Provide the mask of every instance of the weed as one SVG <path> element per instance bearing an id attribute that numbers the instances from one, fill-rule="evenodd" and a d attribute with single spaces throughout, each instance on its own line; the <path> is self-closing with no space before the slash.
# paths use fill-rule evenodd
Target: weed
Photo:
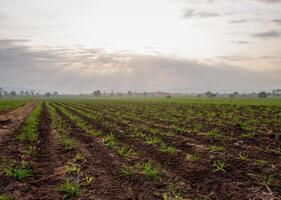
<path id="1" fill-rule="evenodd" d="M 223 161 L 217 160 L 218 161 L 214 161 L 213 165 L 211 166 L 213 166 L 215 171 L 221 171 L 226 173 L 225 167 L 226 167 L 225 163 Z"/>
<path id="2" fill-rule="evenodd" d="M 69 181 L 71 180 L 66 180 L 64 183 L 59 185 L 58 187 L 58 191 L 62 193 L 64 195 L 63 198 L 64 199 L 69 199 L 81 196 L 82 194 L 80 187 L 80 184 Z"/>
<path id="3" fill-rule="evenodd" d="M 141 166 L 141 168 L 145 178 L 148 179 L 153 179 L 159 176 L 160 172 L 159 173 L 159 168 L 158 166 L 154 166 L 149 162 L 145 162 L 147 163 L 143 163 Z"/>
<path id="4" fill-rule="evenodd" d="M 23 180 L 32 175 L 31 172 L 31 170 L 25 167 L 19 167 L 11 168 L 13 167 L 8 167 L 4 169 L 4 174 L 9 177 L 11 177 L 17 180 Z"/>

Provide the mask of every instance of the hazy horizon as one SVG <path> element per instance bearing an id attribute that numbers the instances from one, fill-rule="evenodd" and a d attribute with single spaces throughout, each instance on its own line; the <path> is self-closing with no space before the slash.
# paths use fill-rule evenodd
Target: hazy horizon
<path id="1" fill-rule="evenodd" d="M 161 91 L 188 92 L 200 92 L 208 90 L 222 92 L 238 91 L 243 92 L 277 89 L 281 87 L 281 0 L 192 0 L 188 1 L 180 0 L 122 0 L 118 1 L 110 0 L 99 1 L 93 0 L 74 1 L 64 0 L 14 0 L 8 1 L 0 0 L 0 87 L 19 87 L 69 93 L 91 92 L 96 89 L 104 90 Z"/>

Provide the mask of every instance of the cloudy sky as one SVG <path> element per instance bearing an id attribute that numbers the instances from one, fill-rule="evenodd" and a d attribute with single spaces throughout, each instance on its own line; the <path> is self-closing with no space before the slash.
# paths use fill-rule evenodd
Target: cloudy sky
<path id="1" fill-rule="evenodd" d="M 159 90 L 188 92 L 209 90 L 218 91 L 248 91 L 281 88 L 281 0 L 140 0 L 47 0 L 0 0 L 0 86 L 21 87 L 79 93 L 93 90 L 98 88 L 104 90 Z"/>

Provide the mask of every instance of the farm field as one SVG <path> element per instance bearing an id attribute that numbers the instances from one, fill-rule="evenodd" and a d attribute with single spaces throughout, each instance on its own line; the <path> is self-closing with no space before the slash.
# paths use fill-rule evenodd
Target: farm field
<path id="1" fill-rule="evenodd" d="M 46 100 L 26 102 L 10 108 L 21 107 L 9 112 L 0 113 L 0 117 L 10 119 L 4 124 L 0 124 L 0 199 L 123 199 L 161 199 L 165 200 L 234 199 L 281 199 L 281 104 L 279 99 L 258 100 L 254 99 L 239 99 L 235 100 L 225 99 L 204 100 L 186 99 L 150 99 L 144 100 L 132 99 L 64 100 Z"/>

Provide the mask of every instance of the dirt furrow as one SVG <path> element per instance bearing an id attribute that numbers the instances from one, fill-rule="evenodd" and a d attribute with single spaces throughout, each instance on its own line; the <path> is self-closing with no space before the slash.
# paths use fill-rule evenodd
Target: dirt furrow
<path id="1" fill-rule="evenodd" d="M 66 152 L 63 148 L 58 141 L 58 134 L 56 130 L 51 130 L 51 121 L 47 106 L 44 102 L 42 108 L 42 113 L 40 114 L 38 132 L 39 132 L 38 145 L 37 144 L 38 151 L 33 161 L 33 166 L 35 173 L 34 180 L 30 181 L 31 188 L 32 188 L 30 192 L 33 199 L 38 199 L 51 200 L 60 198 L 56 188 L 58 184 L 63 181 L 64 175 L 64 166 L 67 161 L 73 157 L 70 152 Z"/>

